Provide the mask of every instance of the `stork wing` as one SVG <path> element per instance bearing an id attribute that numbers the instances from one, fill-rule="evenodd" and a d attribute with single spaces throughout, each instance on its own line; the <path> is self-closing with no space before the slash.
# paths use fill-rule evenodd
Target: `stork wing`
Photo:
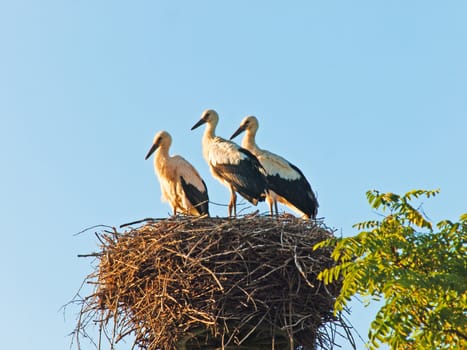
<path id="1" fill-rule="evenodd" d="M 205 214 L 209 215 L 209 204 L 208 206 L 209 200 L 207 190 L 207 188 L 203 180 L 201 180 L 204 188 L 205 189 L 201 190 L 192 184 L 186 182 L 182 175 L 180 176 L 181 184 L 187 198 L 200 215 L 204 215 Z"/>
<path id="2" fill-rule="evenodd" d="M 240 161 L 247 159 L 252 157 L 256 159 L 249 151 L 239 146 L 233 142 L 216 137 L 214 141 L 210 145 L 208 154 L 209 160 L 209 165 L 215 166 L 218 164 L 225 164 L 238 165 Z"/>
<path id="3" fill-rule="evenodd" d="M 209 201 L 207 188 L 205 183 L 195 168 L 187 161 L 183 157 L 179 156 L 174 156 L 173 158 L 177 163 L 177 170 L 183 190 L 188 200 L 196 209 L 200 215 L 207 214 L 209 215 L 208 204 Z"/>
<path id="4" fill-rule="evenodd" d="M 295 167 L 285 159 L 278 155 L 268 151 L 264 150 L 258 155 L 258 159 L 265 170 L 268 176 L 276 175 L 282 178 L 290 180 L 294 180 L 298 179 L 303 176 L 300 170 L 296 167 Z"/>
<path id="5" fill-rule="evenodd" d="M 231 186 L 237 192 L 249 201 L 254 204 L 258 201 L 264 201 L 267 188 L 267 184 L 265 176 L 261 171 L 262 167 L 257 158 L 247 150 L 242 148 L 231 142 L 226 141 L 214 144 L 209 153 L 210 166 L 213 172 L 220 178 Z"/>
<path id="6" fill-rule="evenodd" d="M 319 205 L 315 195 L 309 183 L 300 169 L 283 158 L 270 152 L 265 152 L 260 156 L 260 160 L 266 171 L 268 184 L 270 189 L 292 204 L 295 207 L 310 217 L 316 217 L 317 211 Z"/>

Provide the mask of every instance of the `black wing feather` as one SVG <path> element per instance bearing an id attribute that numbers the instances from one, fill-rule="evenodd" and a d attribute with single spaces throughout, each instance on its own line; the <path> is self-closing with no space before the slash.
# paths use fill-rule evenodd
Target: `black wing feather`
<path id="1" fill-rule="evenodd" d="M 305 214 L 314 219 L 316 217 L 319 205 L 316 197 L 309 183 L 299 168 L 292 164 L 288 163 L 292 168 L 300 174 L 300 178 L 293 180 L 289 180 L 282 178 L 278 175 L 268 175 L 267 178 L 268 184 L 270 189 L 279 195 L 284 198 L 294 206 Z"/>
<path id="2" fill-rule="evenodd" d="M 257 158 L 252 153 L 245 149 L 239 147 L 239 151 L 248 156 L 243 159 L 237 164 L 218 164 L 212 168 L 217 175 L 229 183 L 234 189 L 238 193 L 243 197 L 252 203 L 256 201 L 264 201 L 268 187 L 266 178 L 260 170 L 262 167 Z"/>
<path id="3" fill-rule="evenodd" d="M 208 205 L 209 201 L 207 189 L 205 182 L 201 180 L 204 186 L 204 191 L 201 191 L 193 185 L 186 182 L 182 176 L 180 176 L 182 187 L 188 199 L 193 206 L 198 212 L 201 215 L 207 214 L 209 217 L 209 207 Z"/>

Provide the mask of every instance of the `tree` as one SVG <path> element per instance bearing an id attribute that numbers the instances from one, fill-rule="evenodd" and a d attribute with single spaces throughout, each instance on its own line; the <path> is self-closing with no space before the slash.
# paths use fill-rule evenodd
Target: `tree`
<path id="1" fill-rule="evenodd" d="M 391 193 L 382 193 L 375 190 L 367 192 L 367 198 L 372 208 L 382 211 L 382 219 L 363 222 L 354 225 L 360 232 L 354 237 L 333 239 L 317 244 L 314 249 L 326 246 L 334 246 L 332 257 L 336 262 L 335 266 L 322 272 L 319 277 L 327 283 L 342 279 L 342 290 L 335 302 L 335 312 L 340 312 L 354 295 L 361 295 L 368 302 L 383 299 L 383 305 L 372 322 L 369 331 L 369 348 L 374 349 L 384 342 L 394 349 L 467 349 L 466 317 L 467 303 L 466 287 L 467 283 L 466 261 L 467 233 L 467 214 L 462 215 L 457 223 L 445 220 L 438 223 L 435 230 L 431 221 L 411 204 L 415 198 L 435 196 L 439 191 L 413 190 L 402 196 Z"/>

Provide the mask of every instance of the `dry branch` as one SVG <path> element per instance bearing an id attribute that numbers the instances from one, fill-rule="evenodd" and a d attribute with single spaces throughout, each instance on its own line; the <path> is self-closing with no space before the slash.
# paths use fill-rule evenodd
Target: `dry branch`
<path id="1" fill-rule="evenodd" d="M 333 303 L 340 290 L 339 284 L 325 286 L 316 278 L 319 272 L 333 264 L 329 248 L 313 251 L 313 245 L 332 236 L 332 232 L 322 225 L 288 216 L 277 219 L 266 217 L 247 217 L 238 219 L 181 217 L 157 220 L 121 233 L 116 230 L 99 232 L 100 252 L 94 255 L 97 262 L 96 271 L 85 278 L 87 282 L 95 285 L 95 293 L 83 299 L 78 325 L 75 331 L 75 336 L 87 335 L 87 328 L 96 323 L 100 326 L 99 344 L 103 333 L 113 348 L 120 339 L 132 334 L 135 348 L 151 350 L 190 349 L 290 349 L 300 346 L 304 349 L 314 349 L 318 346 L 328 349 L 333 347 L 336 327 L 342 327 L 348 335 L 348 328 L 339 316 L 333 316 Z"/>

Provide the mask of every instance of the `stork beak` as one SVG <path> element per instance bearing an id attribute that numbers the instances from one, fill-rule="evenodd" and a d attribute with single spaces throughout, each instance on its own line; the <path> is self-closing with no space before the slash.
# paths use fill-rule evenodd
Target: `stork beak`
<path id="1" fill-rule="evenodd" d="M 230 138 L 230 140 L 231 140 L 240 134 L 244 131 L 245 131 L 246 127 L 245 125 L 241 125 L 232 135 Z"/>
<path id="2" fill-rule="evenodd" d="M 146 161 L 155 151 L 156 151 L 160 144 L 160 141 L 159 140 L 153 144 L 147 154 L 145 158 Z"/>
<path id="3" fill-rule="evenodd" d="M 206 121 L 204 118 L 202 118 L 190 129 L 193 130 L 197 128 L 207 122 Z"/>

